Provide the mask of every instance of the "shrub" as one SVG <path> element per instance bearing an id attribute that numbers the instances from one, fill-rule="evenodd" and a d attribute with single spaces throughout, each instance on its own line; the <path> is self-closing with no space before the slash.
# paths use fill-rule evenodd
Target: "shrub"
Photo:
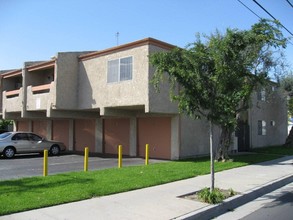
<path id="1" fill-rule="evenodd" d="M 209 188 L 205 188 L 198 192 L 198 196 L 200 200 L 207 203 L 214 204 L 220 203 L 225 199 L 225 195 L 224 194 L 220 189 L 216 188 L 211 192 Z"/>

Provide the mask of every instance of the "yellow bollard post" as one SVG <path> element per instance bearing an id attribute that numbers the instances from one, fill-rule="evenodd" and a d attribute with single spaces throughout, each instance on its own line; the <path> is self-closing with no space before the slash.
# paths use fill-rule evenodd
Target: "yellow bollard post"
<path id="1" fill-rule="evenodd" d="M 145 153 L 145 165 L 148 165 L 149 163 L 149 144 L 146 144 Z"/>
<path id="2" fill-rule="evenodd" d="M 43 165 L 43 176 L 47 176 L 48 174 L 48 150 L 44 150 L 44 154 Z"/>
<path id="3" fill-rule="evenodd" d="M 119 145 L 118 148 L 118 168 L 121 168 L 122 166 L 122 145 Z"/>
<path id="4" fill-rule="evenodd" d="M 84 171 L 87 172 L 88 170 L 88 163 L 89 149 L 88 147 L 85 147 L 84 158 Z"/>

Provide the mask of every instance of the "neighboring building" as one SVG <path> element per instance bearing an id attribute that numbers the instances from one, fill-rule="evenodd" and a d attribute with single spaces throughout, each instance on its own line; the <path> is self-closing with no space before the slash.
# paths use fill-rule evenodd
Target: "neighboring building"
<path id="1" fill-rule="evenodd" d="M 15 120 L 14 130 L 32 131 L 51 139 L 64 142 L 69 151 L 82 152 L 87 145 L 91 153 L 106 154 L 117 154 L 117 144 L 123 144 L 123 155 L 143 157 L 145 153 L 145 145 L 150 144 L 150 158 L 177 159 L 209 154 L 209 142 L 208 123 L 202 120 L 192 120 L 178 113 L 177 105 L 169 101 L 169 88 L 167 84 L 162 85 L 160 93 L 156 92 L 150 82 L 155 69 L 149 64 L 149 55 L 154 52 L 173 49 L 174 46 L 167 43 L 150 38 L 142 40 L 96 52 L 72 52 L 58 53 L 53 59 L 43 62 L 26 62 L 23 68 L 11 71 L 2 71 L 1 79 L 2 103 L 2 118 Z M 283 144 L 287 135 L 287 119 L 286 104 L 276 90 L 271 101 L 256 101 L 256 93 L 252 99 L 253 104 L 237 133 L 238 141 L 234 145 L 236 150 L 246 150 L 250 147 L 256 147 Z"/>

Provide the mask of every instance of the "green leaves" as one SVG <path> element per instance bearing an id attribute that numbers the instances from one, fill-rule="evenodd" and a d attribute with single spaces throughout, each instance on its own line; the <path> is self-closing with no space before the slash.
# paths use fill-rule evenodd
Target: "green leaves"
<path id="1" fill-rule="evenodd" d="M 216 124 L 223 126 L 233 127 L 237 124 L 236 116 L 239 112 L 247 109 L 249 100 L 252 92 L 257 86 L 265 84 L 268 80 L 268 72 L 279 63 L 274 62 L 276 55 L 270 50 L 273 48 L 285 47 L 287 39 L 282 36 L 278 23 L 265 20 L 260 20 L 260 22 L 252 26 L 250 30 L 241 31 L 236 29 L 227 29 L 225 35 L 217 31 L 209 36 L 206 36 L 204 41 L 199 34 L 194 43 L 190 44 L 184 49 L 176 48 L 168 52 L 161 52 L 150 55 L 150 62 L 156 69 L 152 82 L 157 89 L 165 74 L 171 84 L 171 100 L 178 101 L 179 110 L 194 118 L 202 117 L 206 118 Z M 179 92 L 174 90 L 177 84 L 179 87 Z"/>

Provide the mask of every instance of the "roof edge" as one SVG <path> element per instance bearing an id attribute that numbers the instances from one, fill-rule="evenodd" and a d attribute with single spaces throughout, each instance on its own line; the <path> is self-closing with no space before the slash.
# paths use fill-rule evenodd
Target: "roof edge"
<path id="1" fill-rule="evenodd" d="M 19 75 L 23 74 L 22 73 L 22 69 L 17 69 L 15 70 L 8 71 L 6 72 L 1 74 L 2 79 L 3 78 L 7 78 Z"/>
<path id="2" fill-rule="evenodd" d="M 147 38 L 140 40 L 125 44 L 117 46 L 99 51 L 94 52 L 82 55 L 79 56 L 79 60 L 86 60 L 98 57 L 104 55 L 110 54 L 111 53 L 120 51 L 136 47 L 144 45 L 154 45 L 160 47 L 164 49 L 170 49 L 168 50 L 175 48 L 176 46 L 159 40 L 152 38 Z"/>
<path id="3" fill-rule="evenodd" d="M 55 64 L 56 59 L 51 59 L 53 60 L 43 62 L 41 63 L 35 64 L 27 67 L 25 68 L 29 71 L 33 71 L 36 70 L 43 69 L 51 67 L 53 67 Z"/>

